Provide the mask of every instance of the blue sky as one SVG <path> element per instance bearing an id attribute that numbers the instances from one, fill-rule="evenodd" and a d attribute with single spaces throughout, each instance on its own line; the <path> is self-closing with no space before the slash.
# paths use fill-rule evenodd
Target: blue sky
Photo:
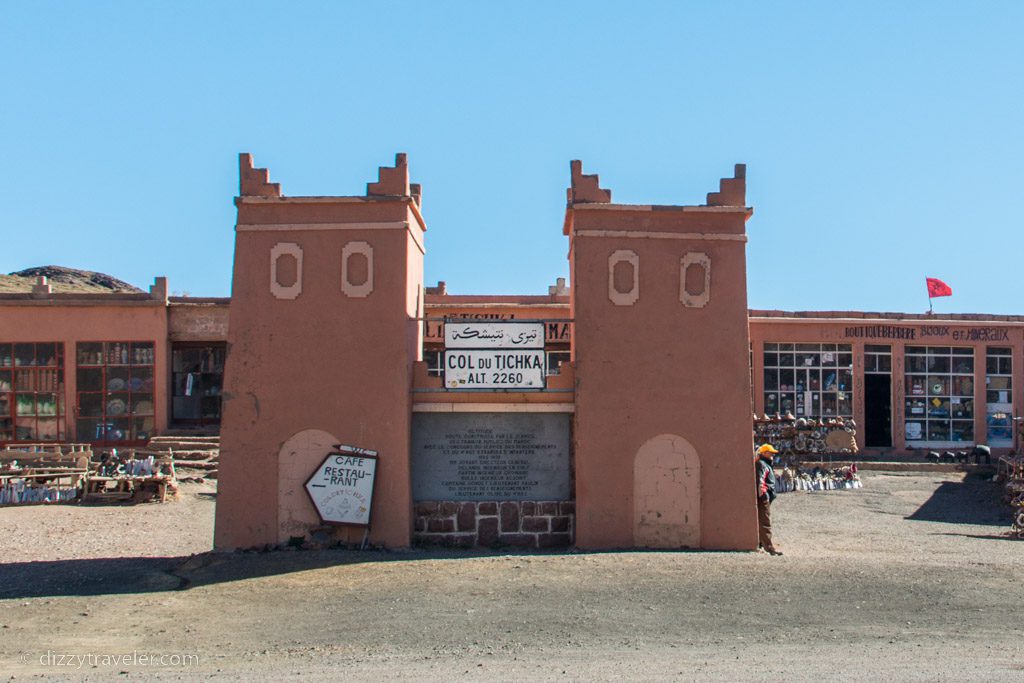
<path id="1" fill-rule="evenodd" d="M 251 151 L 287 195 L 359 194 L 398 150 L 408 152 L 413 181 L 422 183 L 428 231 L 427 283 L 446 280 L 452 293 L 541 293 L 568 270 L 561 226 L 570 159 L 580 158 L 621 203 L 699 204 L 738 161 L 748 164 L 749 301 L 751 308 L 925 311 L 925 276 L 940 277 L 953 287 L 954 297 L 934 300 L 936 312 L 1024 313 L 1018 269 L 1024 244 L 1018 207 L 1023 172 L 1024 68 L 1024 2 L 675 3 L 219 3 L 6 2 L 0 20 L 0 222 L 4 237 L 0 272 L 51 263 L 106 272 L 143 287 L 165 274 L 174 293 L 229 295 L 238 151 Z"/>

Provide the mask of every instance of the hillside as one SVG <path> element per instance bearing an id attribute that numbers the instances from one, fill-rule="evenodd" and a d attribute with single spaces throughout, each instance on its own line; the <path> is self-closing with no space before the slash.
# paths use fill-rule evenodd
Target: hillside
<path id="1" fill-rule="evenodd" d="M 139 288 L 103 273 L 51 265 L 30 268 L 0 276 L 0 293 L 29 293 L 40 275 L 48 277 L 54 293 L 89 293 L 142 292 Z"/>

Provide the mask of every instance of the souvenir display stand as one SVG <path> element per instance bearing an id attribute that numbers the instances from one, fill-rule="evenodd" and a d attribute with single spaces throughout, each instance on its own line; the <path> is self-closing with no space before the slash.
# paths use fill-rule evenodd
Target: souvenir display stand
<path id="1" fill-rule="evenodd" d="M 756 444 L 771 444 L 778 450 L 784 460 L 797 456 L 813 455 L 823 458 L 837 455 L 847 457 L 858 452 L 856 441 L 856 424 L 852 418 L 833 417 L 817 419 L 811 418 L 796 418 L 790 414 L 771 417 L 767 415 L 763 417 L 754 416 L 754 434 Z"/>
<path id="2" fill-rule="evenodd" d="M 816 491 L 854 489 L 862 488 L 862 483 L 859 477 L 856 463 L 844 466 L 832 468 L 814 467 L 808 468 L 796 466 L 792 467 L 786 465 L 777 479 L 777 492 L 782 493 L 794 491 Z"/>
<path id="3" fill-rule="evenodd" d="M 78 501 L 89 472 L 91 452 L 87 445 L 75 444 L 52 445 L 29 444 L 4 448 L 0 453 L 0 506 L 42 504 Z"/>
<path id="4" fill-rule="evenodd" d="M 85 483 L 84 502 L 144 502 L 150 500 L 164 502 L 178 493 L 173 458 L 130 449 L 125 455 L 119 455 L 115 448 L 111 450 L 99 464 L 95 472 L 90 475 Z"/>
<path id="5" fill-rule="evenodd" d="M 1008 503 L 1012 508 L 1013 519 L 1011 529 L 1011 535 L 1019 539 L 1024 539 L 1024 456 L 1012 454 L 1000 457 L 997 466 L 997 480 L 1003 482 L 1005 487 L 1004 502 Z"/>
<path id="6" fill-rule="evenodd" d="M 784 466 L 777 480 L 777 492 L 854 489 L 862 487 L 856 464 L 833 467 L 825 467 L 825 459 L 831 460 L 837 456 L 844 460 L 858 452 L 856 441 L 856 424 L 852 418 L 830 417 L 817 419 L 811 418 L 797 418 L 788 413 L 784 415 L 758 417 L 754 415 L 755 444 L 772 444 L 780 454 L 778 458 Z M 807 455 L 820 461 L 817 465 L 805 462 Z"/>

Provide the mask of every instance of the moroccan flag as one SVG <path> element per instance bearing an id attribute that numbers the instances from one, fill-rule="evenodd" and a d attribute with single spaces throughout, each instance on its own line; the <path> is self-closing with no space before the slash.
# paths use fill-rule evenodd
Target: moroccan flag
<path id="1" fill-rule="evenodd" d="M 928 293 L 929 298 L 948 296 L 952 296 L 952 289 L 947 284 L 940 280 L 933 278 L 926 278 Z"/>

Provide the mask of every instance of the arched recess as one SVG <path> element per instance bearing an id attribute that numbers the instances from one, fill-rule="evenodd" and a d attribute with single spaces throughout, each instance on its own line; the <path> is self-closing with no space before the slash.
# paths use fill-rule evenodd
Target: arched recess
<path id="1" fill-rule="evenodd" d="M 634 546 L 649 548 L 697 548 L 701 546 L 700 527 L 701 493 L 699 457 L 694 447 L 683 437 L 671 434 L 664 434 L 652 438 L 642 445 L 634 458 Z"/>
<path id="2" fill-rule="evenodd" d="M 305 489 L 306 481 L 339 440 L 328 432 L 316 429 L 306 429 L 298 432 L 285 441 L 280 448 L 278 458 L 278 542 L 288 541 L 291 536 L 304 536 L 310 529 L 321 525 L 319 517 Z"/>

